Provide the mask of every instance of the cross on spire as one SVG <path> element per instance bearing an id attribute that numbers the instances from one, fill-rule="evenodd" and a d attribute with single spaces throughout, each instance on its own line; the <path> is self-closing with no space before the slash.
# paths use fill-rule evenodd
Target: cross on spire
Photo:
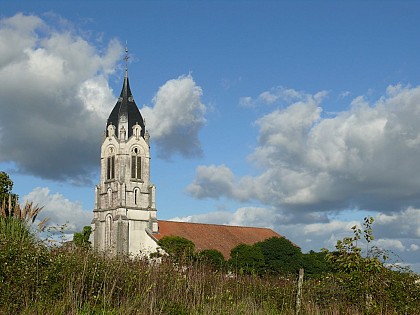
<path id="1" fill-rule="evenodd" d="M 126 42 L 125 55 L 124 59 L 126 63 L 126 74 L 127 76 L 128 68 L 128 62 L 129 58 L 130 58 L 128 54 L 128 50 L 127 41 Z"/>

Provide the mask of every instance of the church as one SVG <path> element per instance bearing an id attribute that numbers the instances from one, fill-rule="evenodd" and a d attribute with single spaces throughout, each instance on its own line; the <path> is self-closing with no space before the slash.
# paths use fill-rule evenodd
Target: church
<path id="1" fill-rule="evenodd" d="M 219 250 L 227 260 L 230 256 L 230 250 L 240 244 L 253 244 L 274 236 L 282 237 L 271 229 L 168 221 L 157 220 L 156 197 L 156 187 L 151 183 L 150 174 L 150 135 L 146 129 L 145 122 L 134 100 L 129 83 L 127 62 L 128 56 L 126 56 L 126 66 L 123 86 L 117 102 L 109 116 L 102 141 L 100 159 L 100 182 L 95 188 L 95 204 L 93 212 L 92 229 L 92 244 L 95 250 L 118 254 L 147 255 L 157 251 L 159 240 L 166 236 L 178 236 L 186 238 L 194 242 L 197 250 L 212 249 Z"/>

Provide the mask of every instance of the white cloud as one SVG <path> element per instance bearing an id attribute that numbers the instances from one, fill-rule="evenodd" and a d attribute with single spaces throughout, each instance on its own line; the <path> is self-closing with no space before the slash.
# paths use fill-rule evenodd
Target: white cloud
<path id="1" fill-rule="evenodd" d="M 420 151 L 420 126 L 417 122 L 420 116 L 420 87 L 404 87 L 397 85 L 388 88 L 386 94 L 374 103 L 370 105 L 363 96 L 354 98 L 348 110 L 336 114 L 331 118 L 322 118 L 321 105 L 325 92 L 305 96 L 283 109 L 275 109 L 255 121 L 259 131 L 258 144 L 248 158 L 260 173 L 256 175 L 239 177 L 226 165 L 197 166 L 195 179 L 186 189 L 195 198 L 214 198 L 227 197 L 244 203 L 254 200 L 263 205 L 259 208 L 245 207 L 233 212 L 220 212 L 191 216 L 187 219 L 194 222 L 220 223 L 270 227 L 307 251 L 311 249 L 319 251 L 323 246 L 333 251 L 337 240 L 352 235 L 351 226 L 361 224 L 353 219 L 340 219 L 352 214 L 347 209 L 364 209 L 376 212 L 374 226 L 375 245 L 391 252 L 391 262 L 400 261 L 400 255 L 404 263 L 418 272 L 420 240 L 420 179 L 414 175 L 420 172 L 418 158 Z M 248 104 L 255 104 L 256 100 L 248 97 Z M 333 213 L 337 219 L 330 220 L 327 215 Z"/>
<path id="2" fill-rule="evenodd" d="M 400 240 L 394 239 L 378 239 L 380 240 L 376 240 L 374 244 L 380 248 L 384 249 L 393 250 L 395 250 L 394 249 L 399 251 L 402 252 L 406 249 L 402 242 Z"/>
<path id="3" fill-rule="evenodd" d="M 169 220 L 183 222 L 202 223 L 223 224 L 223 225 L 230 224 L 227 222 L 230 222 L 232 215 L 230 212 L 224 211 L 215 211 L 217 212 L 213 212 L 205 214 L 198 214 L 182 217 L 174 217 Z"/>
<path id="4" fill-rule="evenodd" d="M 199 166 L 196 171 L 197 175 L 195 180 L 192 184 L 187 187 L 187 191 L 196 197 L 199 198 L 205 197 L 216 198 L 220 197 L 224 195 L 231 195 L 233 194 L 232 190 L 234 189 L 233 184 L 234 180 L 234 176 L 231 170 L 224 165 L 217 166 L 215 165 L 211 165 L 209 166 Z"/>
<path id="5" fill-rule="evenodd" d="M 206 122 L 205 116 L 206 106 L 201 102 L 202 90 L 195 82 L 191 74 L 167 81 L 164 85 L 160 87 L 156 95 L 153 100 L 154 107 L 144 106 L 141 111 L 146 120 L 147 128 L 151 131 L 152 139 L 157 142 L 160 157 L 168 158 L 173 154 L 178 153 L 185 157 L 190 157 L 202 154 L 201 144 L 198 138 L 198 134 L 200 129 Z"/>
<path id="6" fill-rule="evenodd" d="M 415 244 L 410 244 L 410 251 L 418 251 L 420 248 L 420 246 L 419 246 Z"/>
<path id="7" fill-rule="evenodd" d="M 47 226 L 65 226 L 65 233 L 71 233 L 82 231 L 84 226 L 90 225 L 92 218 L 92 211 L 84 211 L 80 203 L 71 201 L 59 193 L 51 193 L 50 189 L 46 187 L 37 187 L 22 198 L 23 203 L 30 201 L 39 206 L 43 206 L 43 209 L 38 217 L 41 220 L 45 218 L 48 218 Z"/>
<path id="8" fill-rule="evenodd" d="M 89 181 L 91 173 L 98 163 L 97 142 L 103 130 L 107 114 L 116 100 L 107 82 L 108 75 L 114 71 L 116 61 L 120 58 L 122 47 L 117 41 L 111 40 L 100 54 L 99 49 L 90 43 L 67 21 L 59 19 L 49 23 L 36 16 L 17 14 L 13 17 L 0 19 L 0 98 L 3 104 L 0 108 L 0 147 L 1 153 L 0 162 L 13 161 L 21 172 L 25 172 L 39 177 L 62 180 L 79 183 Z M 104 104 L 109 104 L 108 110 Z"/>
<path id="9" fill-rule="evenodd" d="M 345 215 L 340 218 L 315 223 L 308 220 L 308 223 L 295 222 L 290 214 L 286 212 L 271 208 L 255 207 L 242 207 L 233 212 L 227 211 L 218 211 L 207 213 L 191 215 L 186 217 L 178 217 L 171 219 L 178 221 L 203 223 L 246 226 L 261 227 L 270 228 L 287 238 L 302 248 L 303 253 L 311 250 L 320 251 L 321 248 L 326 248 L 334 251 L 337 240 L 341 240 L 346 237 L 350 237 L 354 235 L 352 229 L 353 226 L 362 227 L 362 221 L 351 219 L 344 219 Z M 398 262 L 412 267 L 415 271 L 420 272 L 418 251 L 420 247 L 420 237 L 413 237 L 409 224 L 414 220 L 413 226 L 420 226 L 418 221 L 420 217 L 414 218 L 415 214 L 409 209 L 400 212 L 396 217 L 400 224 L 391 227 L 383 221 L 383 217 L 388 215 L 380 213 L 374 216 L 373 231 L 375 239 L 370 246 L 376 246 L 387 251 L 391 263 Z M 363 237 L 357 244 L 364 250 L 366 247 Z M 399 231 L 398 236 L 392 230 Z M 394 251 L 398 252 L 397 256 Z M 408 240 L 406 236 L 410 236 Z"/>
<path id="10" fill-rule="evenodd" d="M 0 108 L 0 162 L 15 162 L 18 171 L 43 178 L 66 181 L 78 184 L 90 184 L 92 176 L 98 165 L 98 142 L 103 132 L 106 120 L 116 100 L 108 83 L 109 76 L 114 70 L 123 50 L 121 44 L 115 40 L 110 40 L 105 48 L 101 43 L 89 41 L 83 34 L 83 30 L 79 30 L 68 21 L 53 15 L 48 15 L 52 20 L 44 20 L 36 16 L 17 14 L 13 17 L 0 19 L 0 98 L 3 104 Z M 206 122 L 204 115 L 207 107 L 201 102 L 202 90 L 194 81 L 190 74 L 167 82 L 159 88 L 153 101 L 154 107 L 145 107 L 143 115 L 147 120 L 147 125 L 161 157 L 168 158 L 175 152 L 187 157 L 200 155 L 202 151 L 198 135 L 200 129 Z"/>
<path id="11" fill-rule="evenodd" d="M 374 224 L 378 226 L 377 231 L 377 235 L 380 237 L 391 237 L 395 238 L 416 239 L 420 239 L 420 209 L 416 209 L 412 207 L 409 207 L 401 211 L 390 213 L 391 214 L 380 213 L 376 216 Z"/>
<path id="12" fill-rule="evenodd" d="M 219 224 L 235 226 L 245 226 L 262 227 L 275 228 L 277 222 L 289 222 L 288 218 L 275 210 L 257 207 L 245 207 L 237 209 L 235 212 L 223 211 L 217 211 L 203 214 L 199 214 L 182 217 L 175 217 L 170 220 L 176 221 L 200 223 L 204 223 Z"/>
<path id="13" fill-rule="evenodd" d="M 360 223 L 356 221 L 343 222 L 345 221 L 343 221 L 334 220 L 326 223 L 316 223 L 308 224 L 303 227 L 302 232 L 306 235 L 321 235 L 332 234 L 343 231 L 351 231 L 351 227 Z"/>
<path id="14" fill-rule="evenodd" d="M 287 89 L 281 86 L 278 86 L 266 91 L 260 93 L 257 98 L 253 98 L 249 96 L 241 97 L 239 101 L 239 105 L 245 107 L 253 107 L 260 104 L 268 104 L 268 105 L 276 103 L 280 101 L 284 101 L 289 102 L 299 100 L 304 100 L 308 95 L 302 92 L 297 91 L 293 89 Z"/>
<path id="15" fill-rule="evenodd" d="M 262 92 L 259 96 L 259 99 L 268 104 L 270 104 L 276 102 L 278 100 L 279 96 L 268 91 L 264 91 L 266 92 Z"/>
<path id="16" fill-rule="evenodd" d="M 255 199 L 268 206 L 298 210 L 303 212 L 341 210 L 352 208 L 379 210 L 385 214 L 411 205 L 420 207 L 420 178 L 412 175 L 420 172 L 420 164 L 417 159 L 420 154 L 420 126 L 418 122 L 420 115 L 420 87 L 403 87 L 398 85 L 388 87 L 386 94 L 371 105 L 362 97 L 354 98 L 349 109 L 329 118 L 321 117 L 321 103 L 327 92 L 320 92 L 313 95 L 301 95 L 298 101 L 282 109 L 276 109 L 256 120 L 256 125 L 259 129 L 258 144 L 248 159 L 261 171 L 258 175 L 239 178 L 232 174 L 224 179 L 224 187 L 235 187 L 219 193 L 241 201 Z M 206 167 L 202 166 L 197 169 L 197 177 L 187 189 L 191 194 L 199 198 L 217 198 L 218 175 L 201 172 Z M 212 166 L 214 172 L 221 172 L 222 167 Z M 228 166 L 223 166 L 223 172 L 228 173 Z"/>

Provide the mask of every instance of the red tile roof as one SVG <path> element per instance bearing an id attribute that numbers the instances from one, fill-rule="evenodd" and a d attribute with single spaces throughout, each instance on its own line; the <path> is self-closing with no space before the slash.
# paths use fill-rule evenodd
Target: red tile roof
<path id="1" fill-rule="evenodd" d="M 199 251 L 206 249 L 214 249 L 220 251 L 227 260 L 230 256 L 231 249 L 242 243 L 245 244 L 253 244 L 267 239 L 273 237 L 283 237 L 270 229 L 266 228 L 221 225 L 181 222 L 159 220 L 159 233 L 152 236 L 159 240 L 166 236 L 179 236 L 191 240 L 195 245 L 196 250 Z"/>

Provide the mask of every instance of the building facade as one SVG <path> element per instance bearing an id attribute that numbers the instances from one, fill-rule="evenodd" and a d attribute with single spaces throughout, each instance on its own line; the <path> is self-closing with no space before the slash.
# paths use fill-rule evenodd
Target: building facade
<path id="1" fill-rule="evenodd" d="M 112 254 L 121 254 L 146 255 L 157 250 L 156 240 L 152 235 L 158 232 L 158 222 L 156 216 L 155 187 L 150 181 L 150 156 L 149 135 L 145 127 L 145 122 L 135 102 L 129 86 L 128 72 L 127 67 L 120 96 L 108 119 L 101 147 L 100 182 L 95 188 L 95 206 L 93 211 L 94 217 L 91 224 L 92 228 L 92 241 L 94 249 Z"/>

